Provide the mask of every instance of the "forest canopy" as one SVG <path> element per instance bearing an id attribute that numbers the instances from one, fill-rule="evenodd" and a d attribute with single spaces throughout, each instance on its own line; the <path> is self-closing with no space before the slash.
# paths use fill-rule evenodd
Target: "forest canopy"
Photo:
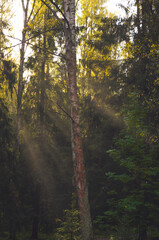
<path id="1" fill-rule="evenodd" d="M 14 15 L 17 0 L 0 0 L 0 179 L 0 239 L 21 240 L 96 240 L 100 239 L 123 240 L 159 240 L 159 84 L 159 0 L 128 0 L 119 2 L 123 15 L 110 12 L 105 0 L 21 0 L 17 7 L 20 17 L 18 21 L 22 23 L 22 29 L 18 38 Z"/>

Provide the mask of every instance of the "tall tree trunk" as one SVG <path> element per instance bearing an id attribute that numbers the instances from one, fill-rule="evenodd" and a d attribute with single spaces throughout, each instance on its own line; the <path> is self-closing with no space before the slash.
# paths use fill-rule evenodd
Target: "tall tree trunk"
<path id="1" fill-rule="evenodd" d="M 43 40 L 42 55 L 41 53 L 42 57 L 41 70 L 40 87 L 40 116 L 41 132 L 41 136 L 43 140 L 44 130 L 44 119 L 45 103 L 45 78 L 46 72 L 45 74 L 46 60 L 46 16 L 47 12 L 46 12 L 47 10 L 46 9 L 44 15 L 43 32 L 44 32 L 43 35 Z"/>
<path id="2" fill-rule="evenodd" d="M 24 64 L 25 48 L 25 35 L 26 37 L 25 27 L 22 33 L 22 43 L 20 51 L 20 58 L 19 75 L 18 91 L 17 100 L 17 123 L 18 135 L 21 128 L 21 113 L 22 101 L 23 85 L 23 72 Z M 18 145 L 19 143 L 19 135 L 18 137 Z"/>
<path id="3" fill-rule="evenodd" d="M 141 18 L 140 20 L 141 16 L 139 15 L 141 15 L 140 10 L 140 0 L 136 0 L 137 12 L 137 18 L 136 23 L 138 31 L 138 35 L 139 34 L 141 33 L 140 22 Z"/>
<path id="4" fill-rule="evenodd" d="M 32 234 L 31 239 L 34 240 L 38 240 L 39 226 L 40 210 L 40 183 L 36 183 L 35 191 L 34 195 L 35 194 L 33 201 L 34 214 L 33 218 L 32 229 Z"/>
<path id="5" fill-rule="evenodd" d="M 17 220 L 16 222 L 17 217 L 16 215 L 17 205 L 16 207 L 17 203 L 17 197 L 16 197 L 13 189 L 11 189 L 11 202 L 12 200 L 11 207 L 10 216 L 9 231 L 9 239 L 12 240 L 16 240 L 16 226 Z M 13 185 L 14 187 L 14 182 Z"/>
<path id="6" fill-rule="evenodd" d="M 25 7 L 24 0 L 21 0 L 22 4 L 23 11 L 24 15 L 24 22 L 22 34 L 22 39 L 20 53 L 20 57 L 19 74 L 18 90 L 17 99 L 17 122 L 18 140 L 18 148 L 19 146 L 19 132 L 21 128 L 21 116 L 22 98 L 23 90 L 24 86 L 23 79 L 24 66 L 25 52 L 26 30 L 28 19 L 27 17 L 28 13 L 29 0 L 27 0 L 26 5 Z"/>
<path id="7" fill-rule="evenodd" d="M 41 63 L 40 64 L 41 67 L 38 75 L 39 75 L 40 82 L 39 101 L 39 116 L 40 130 L 39 141 L 42 146 L 44 143 L 44 127 L 45 121 L 44 117 L 45 111 L 45 82 L 46 74 L 45 70 L 46 66 L 46 39 L 46 23 L 47 11 L 46 9 L 44 13 L 43 32 L 43 39 L 42 48 L 40 54 Z M 35 192 L 35 197 L 33 206 L 34 210 L 34 215 L 32 229 L 32 238 L 33 240 L 37 240 L 38 238 L 39 229 L 40 215 L 41 189 L 41 184 L 38 178 L 37 180 Z M 39 48 L 40 46 L 40 38 L 39 40 Z"/>
<path id="8" fill-rule="evenodd" d="M 92 225 L 91 220 L 89 204 L 88 197 L 88 191 L 86 179 L 86 174 L 85 170 L 83 153 L 82 144 L 80 124 L 80 119 L 78 103 L 77 89 L 76 76 L 76 56 L 75 19 L 75 0 L 64 0 L 64 13 L 67 20 L 65 23 L 65 30 L 66 52 L 66 61 L 68 72 L 68 82 L 70 97 L 71 110 L 72 124 L 72 155 L 73 159 L 74 171 L 78 200 L 79 208 L 81 223 L 82 236 L 83 240 L 89 240 L 93 239 Z"/>
<path id="9" fill-rule="evenodd" d="M 142 30 L 143 36 L 146 36 L 147 31 L 146 24 L 147 15 L 146 12 L 146 1 L 144 0 L 142 0 L 141 6 L 142 8 Z"/>
<path id="10" fill-rule="evenodd" d="M 33 12 L 34 7 L 35 5 L 35 1 L 37 0 L 33 0 L 33 4 L 32 9 L 28 17 L 29 4 L 30 0 L 26 0 L 26 2 L 25 4 L 25 0 L 21 0 L 23 10 L 24 18 L 24 22 L 22 34 L 22 39 L 21 43 L 20 56 L 19 73 L 18 86 L 17 103 L 17 124 L 18 142 L 18 151 L 19 149 L 19 131 L 20 131 L 22 126 L 20 125 L 22 124 L 21 117 L 22 99 L 22 97 L 24 86 L 23 78 L 24 68 L 25 53 L 26 41 L 26 37 L 27 25 L 30 19 Z"/>

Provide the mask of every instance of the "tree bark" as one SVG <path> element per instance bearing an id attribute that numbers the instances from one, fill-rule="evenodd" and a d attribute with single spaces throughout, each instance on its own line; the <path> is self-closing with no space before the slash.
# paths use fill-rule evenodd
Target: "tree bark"
<path id="1" fill-rule="evenodd" d="M 19 147 L 19 133 L 22 127 L 21 113 L 22 103 L 22 97 L 24 86 L 23 76 L 24 70 L 25 51 L 26 43 L 26 39 L 27 25 L 30 19 L 33 12 L 33 11 L 35 4 L 35 0 L 33 2 L 33 6 L 29 16 L 28 17 L 29 4 L 30 0 L 26 0 L 26 4 L 25 5 L 24 0 L 21 0 L 24 16 L 24 22 L 22 34 L 22 39 L 21 43 L 20 56 L 19 73 L 18 85 L 17 102 L 17 124 L 18 142 L 18 149 Z"/>
<path id="2" fill-rule="evenodd" d="M 137 12 L 137 18 L 136 23 L 138 31 L 138 34 L 141 34 L 140 21 L 141 19 L 139 18 L 141 18 L 140 14 L 141 16 L 140 9 L 140 0 L 136 0 Z"/>
<path id="3" fill-rule="evenodd" d="M 40 65 L 41 67 L 38 74 L 39 76 L 40 81 L 39 102 L 39 116 L 40 130 L 39 141 L 42 143 L 40 144 L 44 144 L 44 127 L 45 121 L 44 123 L 45 105 L 45 84 L 46 72 L 45 72 L 47 56 L 46 55 L 46 20 L 47 14 L 46 9 L 44 13 L 43 28 L 43 38 L 42 47 L 40 51 L 41 62 Z M 37 240 L 38 238 L 39 228 L 40 216 L 40 212 L 41 192 L 41 184 L 39 180 L 37 179 L 36 187 L 35 192 L 35 197 L 33 205 L 34 213 L 32 228 L 32 235 L 31 239 L 33 240 Z M 40 46 L 40 38 L 39 40 L 39 48 Z"/>
<path id="4" fill-rule="evenodd" d="M 43 141 L 44 129 L 44 121 L 45 105 L 45 78 L 46 72 L 45 74 L 46 60 L 46 18 L 47 14 L 46 9 L 44 15 L 43 32 L 44 32 L 43 35 L 43 40 L 42 55 L 41 53 L 42 57 L 41 70 L 40 87 L 40 117 L 41 131 L 41 135 Z"/>
<path id="5" fill-rule="evenodd" d="M 18 135 L 19 133 L 19 132 L 21 128 L 21 113 L 22 101 L 23 85 L 23 72 L 24 64 L 25 48 L 25 38 L 26 34 L 25 30 L 23 30 L 22 35 L 22 43 L 20 51 L 20 58 L 19 75 L 18 91 L 17 100 L 17 123 Z M 19 137 L 18 139 L 18 145 L 19 143 Z"/>
<path id="6" fill-rule="evenodd" d="M 27 18 L 28 10 L 29 0 L 27 0 L 26 7 L 24 4 L 24 0 L 20 0 L 22 1 L 22 6 L 24 14 L 24 24 L 22 34 L 22 39 L 20 53 L 20 57 L 19 74 L 18 90 L 17 101 L 17 120 L 18 134 L 21 128 L 21 111 L 22 101 L 23 85 L 24 85 L 23 82 L 24 63 L 25 53 L 25 44 L 26 36 Z"/>
<path id="7" fill-rule="evenodd" d="M 86 179 L 86 175 L 84 161 L 82 144 L 80 124 L 80 116 L 79 111 L 77 91 L 76 74 L 76 49 L 75 18 L 75 0 L 64 0 L 64 13 L 67 20 L 65 23 L 65 33 L 66 55 L 66 61 L 68 73 L 68 84 L 70 96 L 71 111 L 72 125 L 72 154 L 74 170 L 76 188 L 77 192 L 79 208 L 81 223 L 82 236 L 83 240 L 92 240 L 93 236 L 91 218 L 88 197 L 88 191 Z"/>

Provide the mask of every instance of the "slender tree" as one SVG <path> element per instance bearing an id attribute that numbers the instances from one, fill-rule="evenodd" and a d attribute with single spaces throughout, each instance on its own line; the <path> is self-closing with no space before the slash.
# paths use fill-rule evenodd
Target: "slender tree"
<path id="1" fill-rule="evenodd" d="M 19 132 L 21 128 L 21 115 L 22 101 L 22 97 L 24 86 L 23 76 L 24 70 L 25 51 L 26 43 L 26 37 L 28 24 L 34 9 L 35 3 L 36 0 L 33 1 L 33 4 L 32 9 L 28 17 L 29 5 L 30 0 L 27 0 L 25 4 L 25 1 L 23 0 L 21 0 L 24 16 L 24 22 L 22 34 L 22 39 L 21 43 L 20 56 L 19 75 L 18 87 L 17 102 L 17 122 L 18 140 L 18 145 L 19 143 Z"/>
<path id="2" fill-rule="evenodd" d="M 75 1 L 73 0 L 67 1 L 69 0 L 63 0 L 64 8 L 64 13 L 67 20 L 65 23 L 65 29 L 66 51 L 66 61 L 68 72 L 68 83 L 70 95 L 71 112 L 72 122 L 72 155 L 74 168 L 74 172 L 77 192 L 78 198 L 79 209 L 80 213 L 82 234 L 84 240 L 88 240 L 93 239 L 91 219 L 88 198 L 88 191 L 86 179 L 86 175 L 84 161 L 82 145 L 81 133 L 80 124 L 80 116 L 79 111 L 77 91 L 76 74 L 76 45 L 75 22 Z"/>
<path id="3" fill-rule="evenodd" d="M 91 219 L 89 204 L 88 197 L 88 190 L 86 178 L 86 173 L 85 169 L 83 152 L 81 135 L 80 122 L 80 118 L 78 100 L 77 90 L 76 69 L 76 44 L 75 21 L 75 0 L 63 0 L 64 14 L 60 9 L 54 1 L 50 0 L 50 1 L 62 15 L 64 19 L 65 46 L 66 54 L 66 61 L 68 76 L 68 86 L 70 97 L 71 112 L 72 128 L 71 134 L 72 138 L 72 157 L 74 169 L 75 184 L 77 193 L 79 208 L 81 223 L 82 236 L 84 240 L 89 240 L 93 239 L 93 235 Z M 46 4 L 49 8 L 48 2 L 41 1 Z M 55 12 L 54 15 L 58 18 Z M 58 20 L 62 23 L 60 19 Z"/>

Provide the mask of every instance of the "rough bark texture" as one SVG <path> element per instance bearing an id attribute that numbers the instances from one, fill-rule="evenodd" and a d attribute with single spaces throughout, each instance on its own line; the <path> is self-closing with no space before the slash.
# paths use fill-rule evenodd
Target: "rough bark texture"
<path id="1" fill-rule="evenodd" d="M 66 60 L 68 72 L 68 81 L 70 96 L 71 111 L 72 123 L 72 151 L 74 170 L 75 179 L 78 199 L 79 209 L 81 221 L 82 235 L 83 240 L 89 240 L 93 239 L 92 227 L 88 197 L 88 190 L 87 186 L 86 177 L 83 154 L 81 134 L 80 125 L 80 119 L 78 105 L 77 87 L 76 80 L 76 52 L 75 29 L 75 0 L 64 0 L 64 13 L 67 20 L 65 23 L 65 27 L 66 49 Z"/>

